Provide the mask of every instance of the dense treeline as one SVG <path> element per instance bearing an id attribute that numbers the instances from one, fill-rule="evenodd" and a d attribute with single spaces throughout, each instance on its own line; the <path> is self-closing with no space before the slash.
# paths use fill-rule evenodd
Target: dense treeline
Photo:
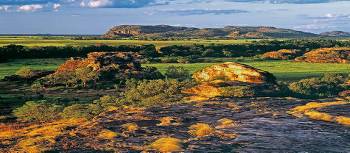
<path id="1" fill-rule="evenodd" d="M 342 41 L 322 39 L 308 39 L 306 40 L 263 40 L 254 42 L 247 44 L 237 44 L 225 45 L 221 44 L 201 45 L 191 45 L 181 46 L 177 45 L 162 47 L 159 53 L 154 45 L 143 45 L 139 46 L 133 45 L 108 46 L 104 45 L 96 46 L 75 47 L 71 46 L 59 47 L 27 47 L 16 45 L 11 45 L 0 47 L 0 59 L 3 61 L 9 59 L 34 58 L 56 58 L 79 57 L 83 57 L 91 52 L 102 51 L 107 52 L 111 51 L 130 52 L 138 52 L 146 57 L 159 57 L 157 56 L 176 57 L 183 56 L 190 57 L 229 57 L 252 56 L 262 54 L 266 52 L 284 49 L 297 49 L 305 52 L 316 48 L 333 47 L 350 47 L 350 41 Z"/>

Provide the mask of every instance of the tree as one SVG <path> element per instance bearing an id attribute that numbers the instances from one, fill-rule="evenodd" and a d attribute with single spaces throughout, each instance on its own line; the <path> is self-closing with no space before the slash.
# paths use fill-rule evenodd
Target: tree
<path id="1" fill-rule="evenodd" d="M 77 79 L 81 80 L 81 81 L 83 85 L 83 87 L 86 87 L 87 86 L 87 82 L 93 80 L 95 84 L 99 76 L 98 77 L 98 72 L 93 70 L 91 67 L 83 67 L 81 68 L 76 69 L 75 73 L 77 78 Z"/>

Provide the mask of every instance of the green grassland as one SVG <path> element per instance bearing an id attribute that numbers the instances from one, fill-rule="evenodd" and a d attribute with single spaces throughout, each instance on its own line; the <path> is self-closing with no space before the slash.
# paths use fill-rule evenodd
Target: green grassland
<path id="1" fill-rule="evenodd" d="M 167 46 L 172 45 L 184 45 L 201 44 L 205 45 L 212 44 L 236 44 L 249 43 L 255 40 L 242 39 L 238 40 L 206 40 L 202 39 L 184 40 L 175 40 L 159 41 L 137 40 L 75 40 L 68 37 L 50 37 L 50 39 L 44 39 L 44 37 L 36 36 L 0 36 L 0 46 L 3 46 L 13 44 L 26 46 L 30 47 L 43 46 L 76 46 L 99 45 L 103 44 L 106 45 L 136 45 L 153 44 L 159 47 Z"/>
<path id="2" fill-rule="evenodd" d="M 315 76 L 319 76 L 325 73 L 346 73 L 350 74 L 350 64 L 344 64 L 310 63 L 303 63 L 288 61 L 247 61 L 241 63 L 247 64 L 252 66 L 272 73 L 280 80 L 288 81 L 289 80 L 296 80 L 309 77 Z M 20 68 L 24 66 L 34 69 L 41 70 L 54 70 L 57 66 L 65 61 L 65 59 L 18 59 L 16 60 L 12 60 L 8 62 L 4 63 L 0 63 L 0 78 L 3 78 L 4 76 L 13 74 Z M 167 67 L 172 65 L 177 66 L 182 66 L 187 69 L 192 73 L 205 67 L 212 65 L 217 63 L 194 63 L 190 64 L 143 64 L 143 66 L 152 66 L 157 67 L 160 71 L 164 73 Z M 227 58 L 225 61 L 229 61 Z"/>

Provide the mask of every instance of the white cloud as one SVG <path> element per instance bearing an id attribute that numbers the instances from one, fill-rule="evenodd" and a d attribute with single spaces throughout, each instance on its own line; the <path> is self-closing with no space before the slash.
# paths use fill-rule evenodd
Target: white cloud
<path id="1" fill-rule="evenodd" d="M 2 5 L 4 6 L 0 6 L 0 11 L 5 11 L 5 12 L 9 10 L 10 6 L 6 5 Z"/>
<path id="2" fill-rule="evenodd" d="M 37 4 L 34 4 L 30 5 L 25 5 L 19 6 L 17 10 L 20 11 L 25 12 L 36 11 L 43 8 L 43 5 Z"/>
<path id="3" fill-rule="evenodd" d="M 114 3 L 110 0 L 90 0 L 86 1 L 82 1 L 80 4 L 80 6 L 85 7 L 96 8 L 109 6 L 113 4 Z"/>
<path id="4" fill-rule="evenodd" d="M 53 9 L 56 11 L 58 11 L 61 6 L 61 4 L 56 3 L 54 4 L 53 5 Z"/>

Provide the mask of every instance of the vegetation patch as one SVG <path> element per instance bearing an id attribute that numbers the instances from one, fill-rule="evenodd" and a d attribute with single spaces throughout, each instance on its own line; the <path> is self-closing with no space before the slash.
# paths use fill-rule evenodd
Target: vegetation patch
<path id="1" fill-rule="evenodd" d="M 335 101 L 337 102 L 328 102 L 320 103 L 312 102 L 302 106 L 298 106 L 290 110 L 288 113 L 292 115 L 297 117 L 301 117 L 305 116 L 311 119 L 316 120 L 324 121 L 329 122 L 334 122 L 342 125 L 346 125 L 346 126 L 350 125 L 350 119 L 349 117 L 341 116 L 335 116 L 330 114 L 317 111 L 317 109 L 328 107 L 330 106 L 341 105 L 349 104 L 349 102 L 339 101 Z"/>
<path id="2" fill-rule="evenodd" d="M 215 131 L 210 125 L 203 123 L 196 123 L 198 124 L 191 125 L 189 128 L 189 129 L 188 133 L 192 135 L 192 136 L 199 137 L 204 137 L 212 135 L 216 132 Z"/>
<path id="3" fill-rule="evenodd" d="M 176 138 L 168 137 L 164 137 L 166 138 L 161 138 L 157 140 L 150 145 L 151 148 L 156 150 L 160 152 L 179 152 L 183 151 L 183 147 L 182 142 L 183 144 L 182 140 Z"/>

